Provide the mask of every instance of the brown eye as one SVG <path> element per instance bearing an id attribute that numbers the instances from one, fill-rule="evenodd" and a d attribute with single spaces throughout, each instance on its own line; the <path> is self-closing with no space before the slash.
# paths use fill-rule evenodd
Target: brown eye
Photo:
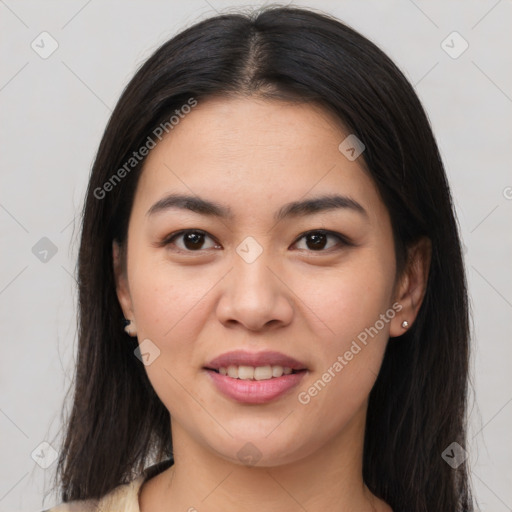
<path id="1" fill-rule="evenodd" d="M 311 231 L 301 236 L 296 244 L 299 245 L 303 239 L 305 242 L 302 247 L 297 247 L 300 249 L 306 249 L 312 251 L 322 251 L 326 249 L 330 249 L 339 245 L 348 245 L 341 235 L 335 233 L 324 231 L 315 231 Z"/>
<path id="2" fill-rule="evenodd" d="M 189 230 L 185 231 L 182 231 L 173 235 L 165 241 L 166 245 L 173 244 L 179 249 L 185 251 L 196 251 L 213 248 L 219 246 L 214 242 L 212 238 L 202 231 L 196 230 Z"/>

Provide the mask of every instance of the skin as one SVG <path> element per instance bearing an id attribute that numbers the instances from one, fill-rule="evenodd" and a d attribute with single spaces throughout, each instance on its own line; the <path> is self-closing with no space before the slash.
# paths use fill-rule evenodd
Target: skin
<path id="1" fill-rule="evenodd" d="M 337 119 L 318 106 L 244 97 L 208 99 L 199 103 L 148 156 L 136 191 L 128 229 L 126 260 L 114 241 L 113 256 L 119 301 L 140 342 L 149 338 L 161 353 L 145 370 L 156 392 L 170 413 L 175 465 L 143 484 L 140 496 L 141 512 L 167 512 L 195 510 L 212 512 L 305 510 L 392 511 L 385 502 L 372 495 L 362 480 L 363 441 L 368 397 L 377 376 L 389 338 L 404 334 L 403 319 L 412 325 L 424 297 L 431 246 L 424 239 L 411 249 L 409 263 L 403 275 L 397 277 L 390 216 L 360 158 L 350 162 L 337 148 L 347 134 Z M 276 350 L 300 360 L 309 369 L 298 387 L 273 401 L 262 405 L 236 403 L 216 390 L 203 366 L 214 357 L 237 348 L 254 352 Z M 298 402 L 298 393 L 309 389 L 365 329 L 375 324 L 397 302 L 402 308 L 307 405 Z M 333 193 L 345 194 L 362 205 L 368 215 L 346 208 L 287 218 L 276 223 L 272 215 L 287 203 Z M 177 208 L 146 215 L 151 206 L 170 192 L 198 196 L 231 208 L 232 219 L 221 219 Z M 167 245 L 159 243 L 181 229 L 199 229 L 206 232 L 202 251 L 187 250 L 182 236 Z M 316 251 L 303 233 L 325 228 L 349 238 L 354 245 L 346 245 L 328 236 L 326 248 Z M 253 263 L 247 263 L 235 250 L 248 235 L 256 239 L 263 252 Z M 256 446 L 260 457 L 255 466 L 245 466 L 236 454 L 247 442 Z"/>

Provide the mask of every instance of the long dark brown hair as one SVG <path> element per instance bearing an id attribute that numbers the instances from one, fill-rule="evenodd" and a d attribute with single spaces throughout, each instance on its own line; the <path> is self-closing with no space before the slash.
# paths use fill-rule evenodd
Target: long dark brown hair
<path id="1" fill-rule="evenodd" d="M 218 15 L 194 24 L 161 46 L 140 68 L 125 89 L 110 118 L 93 165 L 83 211 L 78 268 L 79 304 L 78 349 L 72 407 L 68 415 L 55 480 L 61 491 L 62 501 L 101 497 L 116 486 L 132 479 L 148 465 L 173 456 L 169 413 L 152 388 L 143 365 L 134 354 L 138 342 L 123 331 L 123 314 L 116 296 L 112 259 L 112 242 L 125 243 L 131 206 L 144 159 L 116 180 L 112 178 L 146 142 L 156 128 L 192 98 L 198 102 L 215 95 L 246 96 L 317 103 L 335 114 L 343 126 L 362 140 L 366 147 L 361 157 L 378 188 L 391 217 L 399 271 L 403 270 L 408 248 L 421 237 L 428 237 L 433 247 L 426 293 L 417 318 L 408 332 L 389 341 L 381 369 L 369 398 L 363 460 L 363 478 L 370 490 L 398 512 L 452 512 L 473 510 L 467 464 L 452 468 L 441 455 L 453 441 L 465 448 L 469 353 L 469 317 L 466 282 L 457 223 L 443 164 L 427 117 L 413 88 L 395 64 L 373 43 L 334 17 L 308 9 L 273 6 L 247 13 Z"/>

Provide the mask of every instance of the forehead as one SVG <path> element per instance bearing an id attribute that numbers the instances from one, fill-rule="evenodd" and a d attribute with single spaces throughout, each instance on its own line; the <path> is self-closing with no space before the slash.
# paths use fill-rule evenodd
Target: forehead
<path id="1" fill-rule="evenodd" d="M 273 203 L 292 201 L 307 195 L 340 193 L 351 196 L 377 215 L 382 215 L 384 206 L 361 158 L 351 161 L 340 152 L 339 145 L 349 134 L 333 114 L 317 105 L 248 98 L 214 98 L 199 103 L 190 113 L 186 114 L 148 155 L 137 190 L 136 203 L 142 203 L 149 208 L 153 202 L 169 192 L 184 192 L 217 199 L 230 204 L 236 214 L 269 207 Z"/>
<path id="2" fill-rule="evenodd" d="M 257 98 L 236 98 L 218 97 L 201 101 L 189 114 L 183 116 L 166 138 L 168 148 L 186 144 L 187 148 L 194 150 L 194 154 L 188 157 L 205 159 L 216 158 L 226 158 L 247 159 L 249 150 L 253 151 L 255 156 L 263 158 L 281 158 L 285 156 L 291 160 L 299 158 L 318 156 L 315 147 L 330 145 L 336 149 L 344 134 L 341 124 L 331 113 L 312 103 L 287 103 L 276 100 L 265 100 Z M 160 152 L 156 151 L 151 154 L 150 159 Z"/>

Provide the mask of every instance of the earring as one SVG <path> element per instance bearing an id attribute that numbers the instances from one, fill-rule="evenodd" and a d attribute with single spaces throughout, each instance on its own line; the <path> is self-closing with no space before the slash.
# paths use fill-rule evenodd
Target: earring
<path id="1" fill-rule="evenodd" d="M 132 321 L 127 319 L 126 319 L 123 320 L 124 324 L 124 329 L 127 334 L 131 336 L 135 336 L 136 333 L 135 328 L 132 332 L 132 328 L 131 330 L 130 326 L 132 323 Z"/>
<path id="2" fill-rule="evenodd" d="M 409 326 L 409 324 L 407 320 L 404 320 L 401 325 L 403 327 L 401 328 L 407 329 Z"/>

